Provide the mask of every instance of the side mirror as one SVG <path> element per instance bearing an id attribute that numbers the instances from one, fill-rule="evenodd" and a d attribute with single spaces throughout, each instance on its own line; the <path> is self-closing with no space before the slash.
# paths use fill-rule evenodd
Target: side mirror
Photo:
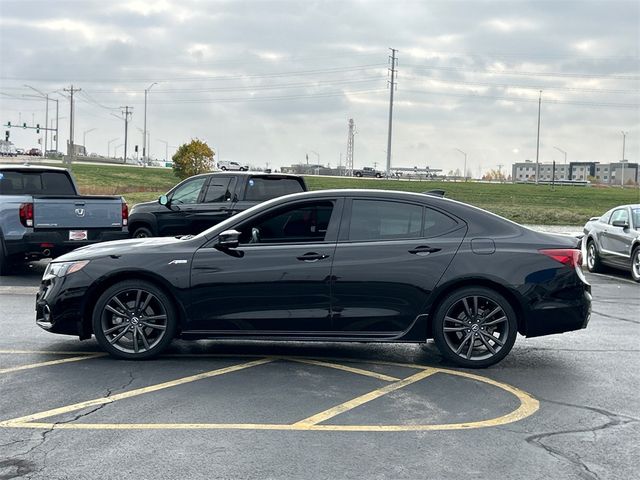
<path id="1" fill-rule="evenodd" d="M 612 222 L 612 225 L 615 227 L 621 227 L 624 229 L 630 228 L 629 227 L 629 223 L 625 220 L 616 220 Z"/>
<path id="2" fill-rule="evenodd" d="M 159 204 L 164 206 L 168 206 L 169 204 L 169 200 L 167 196 L 168 195 L 161 195 L 158 200 Z"/>
<path id="3" fill-rule="evenodd" d="M 236 230 L 227 230 L 219 234 L 218 238 L 217 247 L 225 249 L 230 249 L 237 248 L 239 244 L 239 239 L 240 233 Z"/>

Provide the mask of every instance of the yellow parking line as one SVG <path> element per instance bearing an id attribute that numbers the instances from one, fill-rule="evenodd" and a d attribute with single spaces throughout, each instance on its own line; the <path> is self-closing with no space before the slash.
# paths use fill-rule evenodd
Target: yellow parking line
<path id="1" fill-rule="evenodd" d="M 327 420 L 347 411 L 371 401 L 389 393 L 397 390 L 437 373 L 437 369 L 428 368 L 406 378 L 372 391 L 324 411 L 297 422 L 293 425 L 304 426 L 314 425 Z"/>
<path id="2" fill-rule="evenodd" d="M 120 400 L 177 386 L 203 379 L 221 375 L 271 362 L 272 358 L 261 359 L 218 369 L 162 383 L 132 390 L 107 397 L 103 397 L 70 405 L 0 422 L 0 427 L 12 426 L 12 424 L 29 422 L 67 413 L 94 406 L 111 403 Z"/>
<path id="3" fill-rule="evenodd" d="M 104 356 L 107 354 L 105 353 L 96 353 L 93 354 L 78 356 L 56 360 L 42 362 L 31 364 L 0 369 L 0 374 L 9 373 L 18 371 L 31 369 L 54 365 L 80 361 Z"/>
<path id="4" fill-rule="evenodd" d="M 0 354 L 44 354 L 67 355 L 92 355 L 94 354 L 101 353 L 103 352 L 91 351 L 61 351 L 39 350 L 27 350 L 5 349 L 0 349 Z"/>
<path id="5" fill-rule="evenodd" d="M 340 370 L 352 373 L 371 377 L 390 382 L 398 381 L 401 379 L 371 371 L 328 362 L 292 357 L 282 357 L 281 359 L 307 364 L 321 366 Z"/>

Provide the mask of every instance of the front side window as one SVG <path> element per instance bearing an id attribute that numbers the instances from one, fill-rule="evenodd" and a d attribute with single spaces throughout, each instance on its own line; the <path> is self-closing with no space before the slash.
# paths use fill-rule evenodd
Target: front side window
<path id="1" fill-rule="evenodd" d="M 628 213 L 626 209 L 619 209 L 614 211 L 611 217 L 610 224 L 613 224 L 613 222 L 618 221 L 624 221 L 628 223 L 629 223 L 629 218 Z"/>
<path id="2" fill-rule="evenodd" d="M 201 191 L 207 177 L 200 177 L 195 179 L 188 181 L 177 188 L 174 192 L 171 199 L 172 203 L 181 204 L 193 204 L 197 203 Z"/>
<path id="3" fill-rule="evenodd" d="M 271 244 L 294 243 L 316 243 L 325 241 L 327 231 L 334 206 L 334 201 L 319 201 L 291 206 L 266 214 L 239 227 L 241 244 Z"/>
<path id="4" fill-rule="evenodd" d="M 423 207 L 418 205 L 398 202 L 375 200 L 354 200 L 352 205 L 348 239 L 352 241 L 367 241 L 412 238 L 419 238 L 422 234 Z"/>

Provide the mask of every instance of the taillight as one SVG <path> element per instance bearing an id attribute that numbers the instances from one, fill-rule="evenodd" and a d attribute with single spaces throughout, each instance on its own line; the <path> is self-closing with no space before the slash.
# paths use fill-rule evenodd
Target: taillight
<path id="1" fill-rule="evenodd" d="M 33 211 L 33 203 L 22 203 L 19 208 L 19 216 L 21 224 L 26 227 L 33 227 L 34 212 Z"/>
<path id="2" fill-rule="evenodd" d="M 128 206 L 126 202 L 123 202 L 122 205 L 122 224 L 123 226 L 127 226 L 128 222 Z"/>
<path id="3" fill-rule="evenodd" d="M 581 250 L 577 249 L 542 249 L 544 250 L 539 250 L 539 252 L 561 263 L 570 267 L 582 267 L 582 254 Z"/>

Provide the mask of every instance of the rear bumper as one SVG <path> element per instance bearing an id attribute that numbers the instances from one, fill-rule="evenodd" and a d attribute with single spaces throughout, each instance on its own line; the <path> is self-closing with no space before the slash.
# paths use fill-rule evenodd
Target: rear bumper
<path id="1" fill-rule="evenodd" d="M 526 326 L 525 336 L 533 337 L 567 332 L 586 328 L 590 319 L 592 298 L 590 285 L 585 284 L 581 292 L 572 299 L 563 298 L 556 301 L 550 300 L 539 303 L 536 308 L 530 311 L 527 319 Z"/>
<path id="2" fill-rule="evenodd" d="M 71 251 L 80 247 L 96 243 L 117 240 L 129 239 L 127 228 L 107 231 L 88 230 L 88 240 L 80 241 L 70 241 L 68 238 L 69 230 L 57 231 L 42 231 L 26 233 L 21 240 L 5 241 L 9 255 L 25 255 L 34 258 L 55 257 Z"/>

